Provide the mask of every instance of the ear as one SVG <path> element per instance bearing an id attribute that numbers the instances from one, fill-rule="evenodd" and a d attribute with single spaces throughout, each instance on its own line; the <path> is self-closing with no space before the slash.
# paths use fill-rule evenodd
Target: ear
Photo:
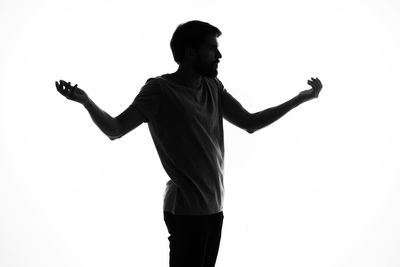
<path id="1" fill-rule="evenodd" d="M 188 59 L 192 59 L 196 57 L 197 53 L 196 53 L 195 49 L 191 48 L 185 48 L 185 57 Z"/>

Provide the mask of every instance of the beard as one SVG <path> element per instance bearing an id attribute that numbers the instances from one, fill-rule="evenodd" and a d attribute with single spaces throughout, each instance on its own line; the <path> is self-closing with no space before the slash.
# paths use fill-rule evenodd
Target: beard
<path id="1" fill-rule="evenodd" d="M 213 78 L 217 77 L 218 73 L 218 71 L 216 67 L 215 68 L 215 63 L 208 63 L 210 64 L 203 63 L 199 61 L 196 61 L 193 67 L 195 70 L 196 71 L 201 75 L 208 78 Z"/>

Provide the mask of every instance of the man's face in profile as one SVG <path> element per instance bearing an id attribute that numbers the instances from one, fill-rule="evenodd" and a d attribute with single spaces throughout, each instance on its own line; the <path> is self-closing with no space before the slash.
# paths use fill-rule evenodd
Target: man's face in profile
<path id="1" fill-rule="evenodd" d="M 209 36 L 205 41 L 196 51 L 197 55 L 193 63 L 193 69 L 201 75 L 209 78 L 213 78 L 217 77 L 218 73 L 218 64 L 219 60 L 222 56 L 218 49 L 217 37 L 213 36 Z"/>

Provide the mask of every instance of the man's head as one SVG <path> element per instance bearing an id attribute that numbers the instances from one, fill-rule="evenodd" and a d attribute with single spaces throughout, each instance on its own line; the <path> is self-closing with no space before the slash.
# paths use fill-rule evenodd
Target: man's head
<path id="1" fill-rule="evenodd" d="M 184 64 L 191 66 L 195 71 L 204 76 L 209 77 L 216 77 L 218 73 L 217 68 L 217 64 L 222 56 L 218 49 L 217 37 L 221 36 L 221 31 L 217 28 L 207 23 L 199 21 L 190 21 L 178 26 L 173 35 L 170 44 L 174 59 L 179 65 Z"/>

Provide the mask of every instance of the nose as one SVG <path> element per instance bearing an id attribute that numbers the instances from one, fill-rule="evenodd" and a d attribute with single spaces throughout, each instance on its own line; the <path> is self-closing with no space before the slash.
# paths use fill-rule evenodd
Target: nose
<path id="1" fill-rule="evenodd" d="M 218 59 L 223 57 L 222 56 L 222 55 L 218 49 L 217 52 L 217 57 Z"/>

